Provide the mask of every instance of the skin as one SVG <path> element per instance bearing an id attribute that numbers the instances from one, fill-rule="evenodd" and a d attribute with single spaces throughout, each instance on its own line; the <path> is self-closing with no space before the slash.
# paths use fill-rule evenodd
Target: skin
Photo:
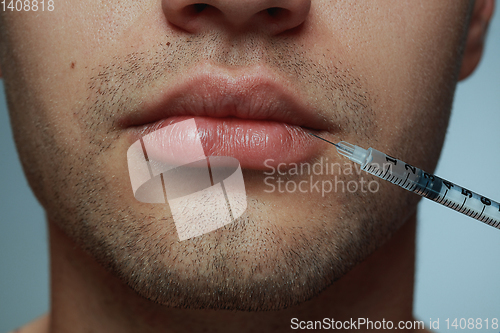
<path id="1" fill-rule="evenodd" d="M 128 129 L 117 118 L 139 108 L 153 93 L 172 87 L 186 72 L 215 66 L 234 78 L 262 65 L 297 90 L 308 106 L 336 125 L 329 129 L 332 141 L 342 139 L 366 148 L 373 147 L 431 172 L 436 165 L 442 145 L 457 81 L 470 75 L 480 60 L 486 30 L 493 11 L 493 1 L 429 1 L 424 3 L 393 1 L 379 2 L 295 1 L 291 18 L 278 19 L 278 25 L 267 25 L 251 14 L 267 8 L 285 6 L 286 1 L 247 1 L 233 8 L 231 1 L 213 0 L 197 22 L 181 10 L 192 3 L 180 0 L 161 3 L 149 1 L 79 2 L 69 0 L 55 4 L 55 11 L 38 14 L 31 12 L 1 13 L 0 61 L 15 139 L 28 181 L 47 214 L 51 248 L 51 313 L 21 330 L 25 332 L 116 332 L 237 331 L 244 332 L 289 330 L 291 317 L 306 320 L 365 318 L 376 320 L 412 320 L 416 195 L 382 182 L 377 193 L 339 192 L 324 197 L 316 193 L 264 193 L 263 172 L 244 170 L 248 207 L 244 215 L 233 224 L 193 239 L 178 242 L 168 206 L 139 204 L 131 193 L 125 154 L 130 144 L 125 137 Z M 345 163 L 330 146 L 325 146 L 315 161 L 327 158 L 332 162 Z M 360 174 L 340 174 L 342 182 L 374 179 Z M 298 182 L 306 178 L 299 175 L 289 178 Z M 322 175 L 317 180 L 327 180 L 331 175 Z"/>

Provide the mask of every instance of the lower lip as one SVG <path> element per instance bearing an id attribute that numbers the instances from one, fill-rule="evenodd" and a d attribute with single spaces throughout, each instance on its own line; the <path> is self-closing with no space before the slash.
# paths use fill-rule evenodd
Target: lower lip
<path id="1" fill-rule="evenodd" d="M 288 164 L 304 162 L 314 157 L 318 152 L 320 141 L 311 137 L 304 128 L 278 122 L 258 120 L 251 120 L 235 118 L 193 117 L 172 117 L 156 123 L 142 127 L 137 134 L 141 137 L 167 126 L 185 120 L 194 118 L 199 136 L 206 156 L 230 156 L 235 158 L 239 161 L 242 168 L 263 170 Z M 159 135 L 148 149 L 149 158 L 159 160 L 169 159 L 170 153 L 165 152 L 164 142 L 169 142 L 169 150 L 189 152 L 197 150 L 192 140 L 171 140 L 171 138 L 163 138 Z M 193 137 L 197 133 L 178 133 L 181 138 Z"/>

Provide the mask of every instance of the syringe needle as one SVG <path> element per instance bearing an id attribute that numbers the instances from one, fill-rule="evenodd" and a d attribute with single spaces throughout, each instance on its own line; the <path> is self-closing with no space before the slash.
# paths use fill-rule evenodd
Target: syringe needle
<path id="1" fill-rule="evenodd" d="M 335 146 L 339 150 L 347 152 L 348 154 L 352 154 L 353 151 L 348 149 L 348 148 L 344 146 L 337 143 L 332 142 L 321 137 L 312 133 L 308 132 L 308 134 L 309 134 L 326 142 Z"/>
<path id="2" fill-rule="evenodd" d="M 325 139 L 312 133 L 307 133 L 309 134 L 324 141 L 333 145 L 337 147 L 338 148 L 343 148 L 341 147 L 337 144 L 328 140 Z"/>

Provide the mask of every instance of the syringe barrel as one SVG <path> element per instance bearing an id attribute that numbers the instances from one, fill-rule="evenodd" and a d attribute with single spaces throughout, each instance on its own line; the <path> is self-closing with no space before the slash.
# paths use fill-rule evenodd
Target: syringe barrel
<path id="1" fill-rule="evenodd" d="M 429 173 L 393 157 L 369 147 L 365 160 L 361 164 L 361 168 L 367 172 L 385 180 L 389 181 L 406 189 L 427 198 L 495 227 L 500 229 L 500 204 L 488 198 Z"/>

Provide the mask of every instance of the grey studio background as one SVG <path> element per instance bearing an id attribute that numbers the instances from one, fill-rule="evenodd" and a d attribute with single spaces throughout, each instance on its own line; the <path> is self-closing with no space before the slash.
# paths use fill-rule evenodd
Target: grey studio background
<path id="1" fill-rule="evenodd" d="M 414 306 L 416 317 L 429 325 L 429 321 L 440 319 L 440 328 L 434 332 L 456 331 L 456 329 L 446 329 L 446 319 L 463 318 L 485 319 L 500 318 L 500 289 L 498 282 L 500 275 L 500 231 L 428 200 L 422 200 L 419 209 L 419 224 L 417 246 L 417 268 Z M 49 284 L 47 235 L 43 211 L 31 192 L 24 177 L 15 149 L 6 108 L 2 81 L 0 99 L 0 213 L 0 333 L 7 332 L 48 311 L 49 307 Z M 478 69 L 472 77 L 459 84 L 445 145 L 436 173 L 442 177 L 498 201 L 500 197 L 500 127 L 500 8 L 497 8 L 490 31 L 484 57 Z M 500 328 L 485 330 L 484 325 L 482 330 L 471 329 L 466 331 L 500 332 Z"/>

